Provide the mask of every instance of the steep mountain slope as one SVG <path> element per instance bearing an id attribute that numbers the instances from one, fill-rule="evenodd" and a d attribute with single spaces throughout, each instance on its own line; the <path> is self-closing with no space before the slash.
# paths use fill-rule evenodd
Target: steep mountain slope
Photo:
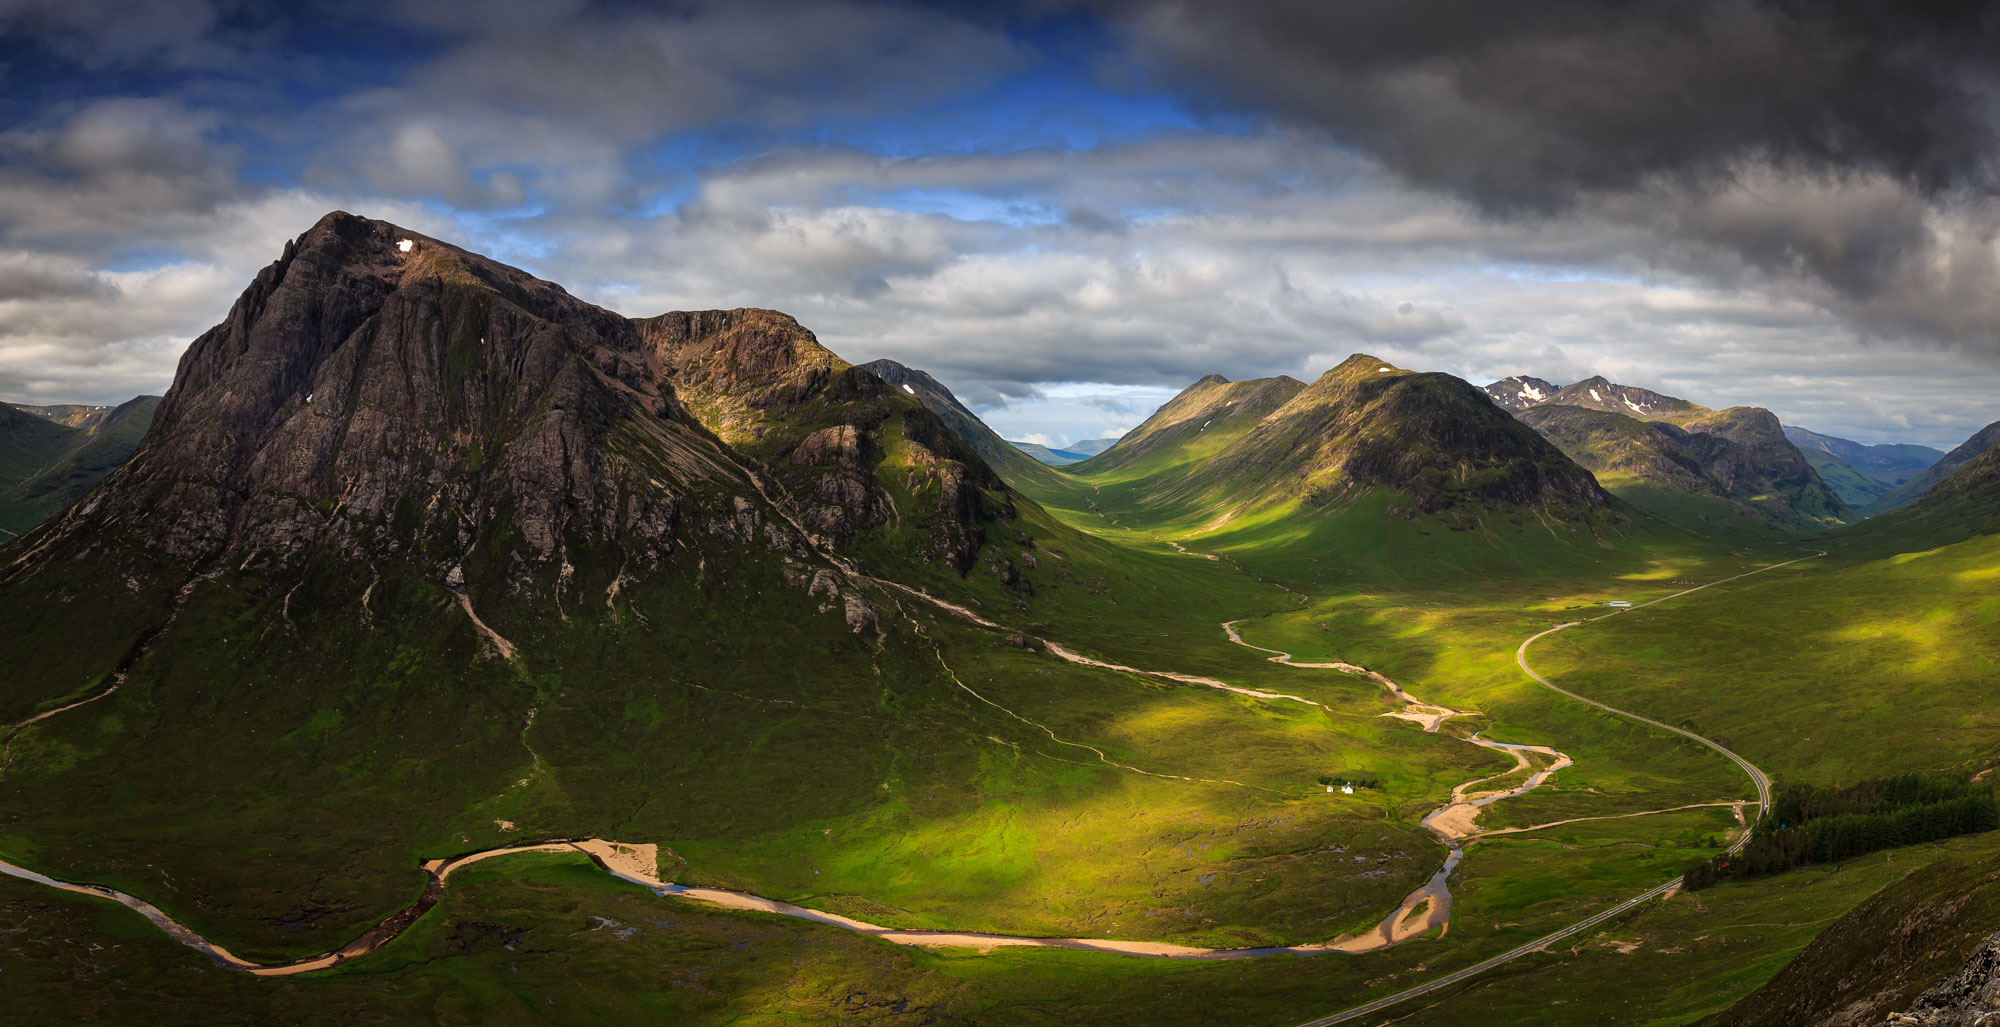
<path id="1" fill-rule="evenodd" d="M 1709 474 L 1700 457 L 1674 433 L 1627 416 L 1582 407 L 1548 404 L 1521 411 L 1516 416 L 1598 477 L 1600 483 L 1611 489 L 1634 485 L 1655 487 L 1685 494 L 1726 497 L 1729 489 Z"/>
<path id="2" fill-rule="evenodd" d="M 1107 452 L 1068 470 L 1092 488 L 1091 507 L 1121 526 L 1164 532 L 1227 554 L 1262 573 L 1301 581 L 1354 580 L 1357 575 L 1410 575 L 1447 567 L 1475 575 L 1506 568 L 1551 574 L 1558 563 L 1600 550 L 1605 538 L 1628 530 L 1629 512 L 1561 451 L 1496 405 L 1479 389 L 1449 375 L 1411 372 L 1359 353 L 1306 386 L 1285 378 L 1233 384 L 1213 375 L 1190 387 Z"/>
<path id="3" fill-rule="evenodd" d="M 0 493 L 10 494 L 23 483 L 57 460 L 74 444 L 80 433 L 63 425 L 0 402 Z M 9 509 L 5 514 L 10 522 L 0 526 L 17 531 L 25 530 L 25 526 L 16 526 L 19 516 Z"/>
<path id="4" fill-rule="evenodd" d="M 1521 411 L 1548 401 L 1562 388 L 1542 379 L 1531 376 L 1512 376 L 1482 387 L 1483 391 L 1499 406 L 1510 411 Z"/>
<path id="5" fill-rule="evenodd" d="M 1227 451 L 1257 425 L 1306 389 L 1305 384 L 1287 376 L 1234 382 L 1212 373 L 1183 390 L 1111 447 L 1089 462 L 1094 473 L 1148 474 L 1186 466 Z"/>
<path id="6" fill-rule="evenodd" d="M 34 474 L 0 495 L 0 526 L 19 532 L 71 505 L 130 457 L 145 434 L 161 401 L 160 397 L 142 396 L 86 420 L 60 454 Z"/>
<path id="7" fill-rule="evenodd" d="M 1581 464 L 1615 476 L 1638 505 L 1665 516 L 1710 520 L 1746 510 L 1778 527 L 1798 531 L 1818 531 L 1853 519 L 1853 510 L 1822 480 L 1801 451 L 1785 438 L 1776 416 L 1761 408 L 1739 407 L 1718 411 L 1649 390 L 1615 384 L 1598 375 L 1566 387 L 1532 404 L 1523 393 L 1515 413 L 1527 422 L 1560 430 L 1559 445 Z M 1535 416 L 1535 411 L 1566 407 L 1625 417 L 1630 423 L 1572 414 Z M 1692 456 L 1699 468 L 1689 467 L 1682 456 Z"/>
<path id="8" fill-rule="evenodd" d="M 2000 420 L 1982 429 L 1936 462 L 1863 508 L 1861 512 L 1871 517 L 1907 506 L 1922 498 L 1930 489 L 1958 472 L 1981 454 L 2000 444 Z"/>
<path id="9" fill-rule="evenodd" d="M 1718 411 L 1700 410 L 1676 416 L 1667 423 L 1686 434 L 1681 439 L 1702 458 L 1706 470 L 1735 495 L 1748 496 L 1755 506 L 1787 517 L 1804 526 L 1832 527 L 1854 518 L 1853 511 L 1822 482 L 1797 447 L 1784 438 L 1781 425 L 1771 411 L 1754 407 L 1734 407 Z"/>
<path id="10" fill-rule="evenodd" d="M 1858 468 L 1834 453 L 1799 443 L 1801 452 L 1823 483 L 1852 508 L 1858 509 L 1869 504 L 1891 490 L 1895 486 Z"/>
<path id="11" fill-rule="evenodd" d="M 516 270 L 391 225 L 335 213 L 301 236 L 188 351 L 140 451 L 81 502 L 0 550 L 0 724 L 81 702 L 84 707 L 10 735 L 0 773 L 7 850 L 49 868 L 161 896 L 222 942 L 260 956 L 324 949 L 405 902 L 418 858 L 522 837 L 573 837 L 625 827 L 663 840 L 766 831 L 764 789 L 821 812 L 906 799 L 883 780 L 963 779 L 958 753 L 905 758 L 937 729 L 928 708 L 958 699 L 937 678 L 935 645 L 905 631 L 884 638 L 879 620 L 904 594 L 867 577 L 888 572 L 930 588 L 963 580 L 995 596 L 1030 587 L 1038 572 L 1013 560 L 1035 542 L 1008 522 L 1014 500 L 988 469 L 915 399 L 828 353 L 791 319 L 765 310 L 709 311 L 627 321 Z M 771 718 L 740 713 L 809 703 L 865 710 L 901 702 L 897 717 Z M 990 532 L 1006 544 L 981 562 Z"/>
<path id="12" fill-rule="evenodd" d="M 1041 463 L 995 432 L 960 402 L 951 391 L 925 372 L 885 358 L 856 366 L 876 375 L 897 389 L 915 398 L 940 419 L 959 439 L 1005 479 L 1018 487 L 1023 482 L 1053 483 L 1054 477 Z"/>
<path id="13" fill-rule="evenodd" d="M 1851 533 L 1859 540 L 1897 542 L 1906 547 L 1928 548 L 1978 535 L 2000 534 L 2000 446 L 1994 446 L 1975 456 L 1947 478 L 1931 487 L 1915 503 L 1869 518 Z"/>
<path id="14" fill-rule="evenodd" d="M 16 536 L 75 501 L 131 455 L 150 423 L 160 398 L 142 396 L 114 408 L 78 407 L 9 408 L 0 403 L 0 529 Z M 30 410 L 64 412 L 68 417 L 23 413 Z"/>
<path id="15" fill-rule="evenodd" d="M 1216 486 L 1259 497 L 1296 495 L 1315 507 L 1328 507 L 1377 486 L 1408 494 L 1416 512 L 1473 518 L 1487 504 L 1536 508 L 1558 518 L 1608 511 L 1611 502 L 1594 481 L 1530 431 L 1520 430 L 1512 419 L 1497 415 L 1479 392 L 1450 375 L 1405 372 L 1366 354 L 1357 354 L 1323 375 L 1247 433 L 1241 446 L 1215 461 L 1207 473 Z"/>
<path id="16" fill-rule="evenodd" d="M 2000 871 L 1989 865 L 1947 859 L 1912 873 L 1833 922 L 1770 981 L 1725 1012 L 1702 1021 L 1702 1027 L 1871 1027 L 1900 1012 L 1919 1007 L 1919 997 L 1950 978 L 1991 984 L 1991 934 L 2000 928 Z M 1963 1019 L 1885 1020 L 1892 1023 L 1975 1024 L 1981 1019 L 1970 1015 Z M 1985 973 L 1967 966 L 1967 958 L 1985 954 Z M 1950 1008 L 1949 996 L 1940 994 L 1937 1002 L 1920 1005 Z"/>
<path id="17" fill-rule="evenodd" d="M 1866 445 L 1841 438 L 1825 435 L 1795 426 L 1787 425 L 1784 430 L 1787 438 L 1808 454 L 1816 450 L 1834 456 L 1864 473 L 1874 476 L 1891 486 L 1901 484 L 1917 473 L 1935 464 L 1946 455 L 1942 452 L 1927 446 L 1907 444 Z"/>

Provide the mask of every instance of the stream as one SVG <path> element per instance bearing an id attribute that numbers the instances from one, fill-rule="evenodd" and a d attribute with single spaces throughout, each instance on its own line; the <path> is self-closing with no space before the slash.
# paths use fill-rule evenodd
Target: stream
<path id="1" fill-rule="evenodd" d="M 832 926 L 902 945 L 990 950 L 1001 947 L 1059 948 L 1158 958 L 1224 960 L 1289 954 L 1364 953 L 1388 948 L 1448 924 L 1451 902 L 1448 880 L 1461 861 L 1481 807 L 1534 790 L 1556 771 L 1572 764 L 1568 756 L 1548 747 L 1492 742 L 1473 735 L 1466 742 L 1512 755 L 1515 768 L 1457 785 L 1448 802 L 1421 821 L 1448 849 L 1442 867 L 1370 931 L 1330 941 L 1289 946 L 1210 948 L 1158 942 L 1084 938 L 1048 938 L 993 933 L 896 929 L 738 891 L 673 884 L 657 877 L 657 845 L 596 839 L 565 840 L 495 848 L 420 864 L 428 876 L 422 896 L 338 950 L 289 962 L 260 965 L 204 938 L 144 900 L 101 885 L 65 882 L 2 860 L 0 873 L 65 891 L 109 899 L 140 913 L 171 937 L 227 969 L 258 976 L 284 976 L 327 969 L 375 950 L 397 937 L 440 900 L 445 882 L 458 869 L 495 857 L 528 852 L 579 852 L 618 878 L 646 887 L 658 896 L 695 901 L 725 909 L 776 914 Z M 1387 677 L 1352 664 L 1295 664 L 1288 653 L 1244 643 L 1232 622 L 1222 625 L 1233 643 L 1275 654 L 1270 661 L 1301 668 L 1325 668 L 1365 677 L 1384 686 L 1405 708 L 1385 715 L 1415 721 L 1428 733 L 1462 712 L 1418 701 Z M 1331 711 L 1332 707 L 1304 697 L 1235 686 L 1212 678 L 1143 670 L 1091 659 L 1044 640 L 1046 650 L 1064 661 L 1203 686 L 1255 697 L 1303 703 Z M 1548 756 L 1552 762 L 1512 789 L 1472 794 L 1473 786 L 1530 768 L 1526 752 Z"/>

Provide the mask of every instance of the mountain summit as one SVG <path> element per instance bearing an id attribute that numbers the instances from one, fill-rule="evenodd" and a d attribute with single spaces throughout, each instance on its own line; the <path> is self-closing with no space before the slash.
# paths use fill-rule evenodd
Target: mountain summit
<path id="1" fill-rule="evenodd" d="M 576 571 L 571 547 L 609 544 L 651 564 L 700 533 L 728 530 L 802 556 L 810 540 L 841 548 L 892 521 L 887 486 L 873 473 L 886 452 L 880 429 L 898 422 L 896 461 L 936 483 L 944 509 L 909 551 L 967 569 L 982 522 L 1007 508 L 1003 488 L 921 405 L 833 356 L 789 316 L 762 310 L 683 312 L 634 321 L 586 303 L 517 269 L 393 225 L 336 212 L 321 220 L 257 276 L 223 321 L 190 345 L 139 456 L 53 525 L 39 546 L 59 545 L 115 522 L 129 542 L 191 565 L 219 559 L 291 561 L 327 547 L 354 561 L 395 555 L 427 562 L 441 581 L 483 563 L 517 589 L 534 579 L 561 593 Z"/>
<path id="2" fill-rule="evenodd" d="M 1737 407 L 1716 411 L 1689 401 L 1595 376 L 1554 391 L 1515 383 L 1540 383 L 1540 379 L 1514 378 L 1485 387 L 1488 395 L 1593 472 L 1610 488 L 1642 508 L 1664 516 L 1733 521 L 1748 517 L 1780 529 L 1815 532 L 1851 519 L 1854 511 L 1823 481 L 1771 412 L 1759 407 Z"/>
<path id="3" fill-rule="evenodd" d="M 917 399 L 831 354 L 788 315 L 759 309 L 677 312 L 635 321 L 594 306 L 524 272 L 395 225 L 335 212 L 296 239 L 186 353 L 139 451 L 74 506 L 0 549 L 0 648 L 12 661 L 0 687 L 0 724 L 82 705 L 11 740 L 0 805 L 50 869 L 91 874 L 109 838 L 128 877 L 171 866 L 176 907 L 244 951 L 281 956 L 304 937 L 343 943 L 401 904 L 418 854 L 628 828 L 666 839 L 735 830 L 730 803 L 703 799 L 767 771 L 840 807 L 885 800 L 884 770 L 816 776 L 797 769 L 812 759 L 866 760 L 901 745 L 902 713 L 938 698 L 935 644 L 888 622 L 921 586 L 1014 600 L 1037 576 L 1012 492 Z M 797 730 L 742 711 L 795 711 L 822 695 L 855 707 L 908 700 L 895 717 L 857 717 Z M 633 804 L 637 781 L 671 782 L 673 801 Z"/>

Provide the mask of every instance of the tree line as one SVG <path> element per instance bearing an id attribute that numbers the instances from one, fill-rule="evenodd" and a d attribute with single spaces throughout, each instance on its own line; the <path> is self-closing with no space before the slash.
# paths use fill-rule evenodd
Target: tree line
<path id="1" fill-rule="evenodd" d="M 1685 874 L 1684 888 L 1697 891 L 1721 880 L 1737 880 L 1765 876 L 1813 863 L 1835 862 L 1872 852 L 2000 828 L 2000 807 L 1990 786 L 1938 775 L 1910 774 L 1828 789 L 1796 784 L 1781 794 L 1758 824 L 1751 842 L 1741 851 L 1698 863 Z"/>

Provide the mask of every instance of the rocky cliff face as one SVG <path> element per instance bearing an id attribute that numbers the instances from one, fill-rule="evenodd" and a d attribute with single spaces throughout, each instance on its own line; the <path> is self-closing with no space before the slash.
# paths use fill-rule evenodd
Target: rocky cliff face
<path id="1" fill-rule="evenodd" d="M 1986 939 L 1957 971 L 1926 992 L 1902 1012 L 1890 1014 L 1883 1023 L 1911 1027 L 1982 1027 L 2000 1015 L 2000 932 Z"/>
<path id="2" fill-rule="evenodd" d="M 995 432 L 960 402 L 952 392 L 927 373 L 892 360 L 880 359 L 857 366 L 880 377 L 892 387 L 916 398 L 950 428 L 955 435 L 1017 489 L 1027 485 L 1045 485 L 1054 480 L 1044 466 Z"/>
<path id="3" fill-rule="evenodd" d="M 1481 387 L 1483 391 L 1501 408 L 1511 411 L 1525 410 L 1547 401 L 1560 390 L 1559 386 L 1540 378 L 1529 376 L 1512 376 Z"/>
<path id="4" fill-rule="evenodd" d="M 899 438 L 942 432 L 916 401 L 893 396 L 877 377 L 850 368 L 782 313 L 752 310 L 673 313 L 637 322 L 575 299 L 558 286 L 450 245 L 388 224 L 336 212 L 317 223 L 258 276 L 221 323 L 191 344 L 139 456 L 34 540 L 37 549 L 88 545 L 114 523 L 120 538 L 179 565 L 286 563 L 323 549 L 356 561 L 396 555 L 430 566 L 441 581 L 474 552 L 518 590 L 559 583 L 571 573 L 570 549 L 604 543 L 655 564 L 692 535 L 720 535 L 802 557 L 814 542 L 839 548 L 888 520 L 883 461 L 889 422 L 925 421 Z M 930 454 L 924 472 L 942 484 L 910 547 L 964 571 L 981 541 L 983 521 L 1006 514 L 1004 490 L 976 458 L 949 444 Z"/>

